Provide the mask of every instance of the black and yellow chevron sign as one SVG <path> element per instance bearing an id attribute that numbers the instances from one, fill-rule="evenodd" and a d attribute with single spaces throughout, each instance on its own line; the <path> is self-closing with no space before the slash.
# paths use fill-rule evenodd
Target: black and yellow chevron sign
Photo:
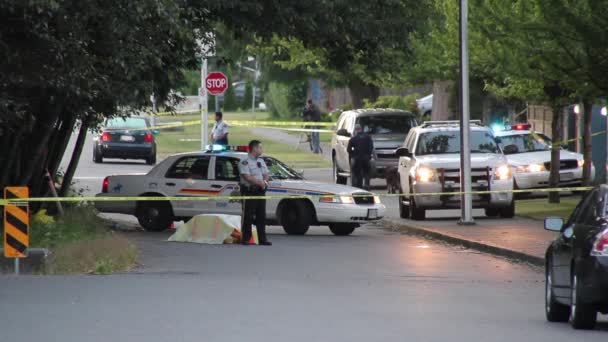
<path id="1" fill-rule="evenodd" d="M 18 203 L 4 205 L 4 255 L 8 258 L 22 258 L 27 256 L 27 249 L 29 246 L 29 207 L 27 202 Z M 29 197 L 29 191 L 27 187 L 6 187 L 4 190 L 4 196 L 5 200 L 12 200 Z"/>

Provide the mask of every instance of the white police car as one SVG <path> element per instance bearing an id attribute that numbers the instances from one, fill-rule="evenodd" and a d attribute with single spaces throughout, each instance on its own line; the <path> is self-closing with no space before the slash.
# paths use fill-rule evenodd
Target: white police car
<path id="1" fill-rule="evenodd" d="M 247 147 L 216 147 L 211 151 L 183 153 L 170 156 L 144 175 L 118 175 L 105 177 L 102 191 L 96 197 L 142 197 L 141 201 L 96 201 L 95 206 L 102 213 L 121 213 L 136 216 L 141 226 L 150 231 L 161 231 L 167 229 L 173 221 L 187 219 L 199 214 L 241 214 L 241 201 L 233 199 L 225 199 L 198 201 L 192 200 L 145 201 L 145 197 L 240 196 L 238 163 L 247 156 Z M 335 235 L 349 235 L 362 223 L 378 220 L 384 216 L 385 207 L 376 195 L 353 187 L 305 180 L 301 175 L 275 158 L 263 156 L 271 175 L 267 196 L 307 195 L 313 197 L 297 199 L 277 198 L 268 199 L 266 207 L 268 224 L 280 224 L 288 234 L 301 235 L 306 233 L 310 225 L 327 225 Z"/>
<path id="2" fill-rule="evenodd" d="M 493 126 L 494 136 L 500 139 L 500 145 L 510 164 L 514 169 L 514 176 L 516 188 L 523 189 L 546 188 L 549 184 L 552 140 L 542 133 L 531 131 L 531 124 L 516 124 L 505 128 Z M 560 149 L 560 186 L 580 186 L 582 182 L 583 166 L 584 162 L 582 154 Z M 591 173 L 591 180 L 594 176 L 595 170 L 592 164 Z"/>

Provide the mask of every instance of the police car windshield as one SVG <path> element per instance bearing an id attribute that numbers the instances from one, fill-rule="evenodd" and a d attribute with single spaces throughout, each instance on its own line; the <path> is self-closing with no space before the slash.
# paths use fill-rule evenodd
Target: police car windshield
<path id="1" fill-rule="evenodd" d="M 284 179 L 301 180 L 304 178 L 294 170 L 290 168 L 286 165 L 279 161 L 273 158 L 267 157 L 263 157 L 268 169 L 271 179 L 277 179 L 279 180 Z"/>
<path id="2" fill-rule="evenodd" d="M 500 137 L 501 141 L 500 146 L 506 151 L 514 151 L 511 153 L 521 153 L 543 151 L 547 151 L 551 150 L 551 143 L 548 138 L 538 134 L 521 134 L 517 135 L 512 135 Z M 515 146 L 510 148 L 505 148 L 509 146 Z M 513 149 L 517 146 L 517 150 Z"/>
<path id="3" fill-rule="evenodd" d="M 444 131 L 442 132 L 435 132 L 423 133 L 420 137 L 417 146 L 416 155 L 447 154 L 460 154 L 460 131 Z M 485 131 L 471 131 L 470 139 L 471 153 L 499 153 L 499 149 L 491 134 Z"/>

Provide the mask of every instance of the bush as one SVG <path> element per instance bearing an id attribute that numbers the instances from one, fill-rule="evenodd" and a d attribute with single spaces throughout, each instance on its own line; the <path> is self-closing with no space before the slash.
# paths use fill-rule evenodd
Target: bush
<path id="1" fill-rule="evenodd" d="M 229 86 L 224 94 L 224 102 L 221 108 L 225 111 L 235 111 L 237 110 L 239 106 L 234 90 L 232 86 Z"/>
<path id="2" fill-rule="evenodd" d="M 381 96 L 374 102 L 372 102 L 367 99 L 364 100 L 364 108 L 389 108 L 400 109 L 409 111 L 413 112 L 417 114 L 418 112 L 416 101 L 419 96 L 418 94 L 412 94 L 404 96 Z"/>
<path id="3" fill-rule="evenodd" d="M 252 83 L 251 82 L 247 82 L 245 86 L 245 89 L 244 96 L 241 102 L 241 106 L 240 106 L 242 110 L 246 110 L 251 107 L 252 103 L 253 91 Z"/>
<path id="4" fill-rule="evenodd" d="M 78 205 L 80 206 L 66 208 L 64 215 L 54 218 L 47 215 L 45 211 L 39 212 L 32 216 L 30 231 L 30 245 L 33 247 L 42 247 L 52 249 L 56 247 L 85 240 L 91 240 L 103 236 L 107 231 L 104 222 L 98 217 L 94 208 L 88 205 Z"/>
<path id="5" fill-rule="evenodd" d="M 265 103 L 270 112 L 272 118 L 290 118 L 292 115 L 289 108 L 288 99 L 289 87 L 283 84 L 275 82 L 271 82 L 268 87 L 268 90 L 265 95 Z"/>

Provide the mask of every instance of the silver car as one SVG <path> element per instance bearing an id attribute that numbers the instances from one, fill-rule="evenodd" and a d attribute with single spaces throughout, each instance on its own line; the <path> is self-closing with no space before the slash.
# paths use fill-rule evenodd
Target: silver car
<path id="1" fill-rule="evenodd" d="M 374 153 L 372 157 L 372 178 L 385 178 L 385 170 L 390 167 L 398 167 L 398 158 L 395 153 L 396 149 L 400 147 L 411 128 L 417 126 L 416 115 L 406 111 L 395 109 L 360 109 L 343 112 L 339 118 L 336 130 L 333 135 L 331 144 L 332 148 L 332 159 L 334 180 L 338 184 L 346 184 L 347 179 L 350 175 L 350 162 L 347 149 L 348 143 L 353 134 L 355 125 L 359 123 L 365 132 L 372 137 L 374 145 Z"/>

